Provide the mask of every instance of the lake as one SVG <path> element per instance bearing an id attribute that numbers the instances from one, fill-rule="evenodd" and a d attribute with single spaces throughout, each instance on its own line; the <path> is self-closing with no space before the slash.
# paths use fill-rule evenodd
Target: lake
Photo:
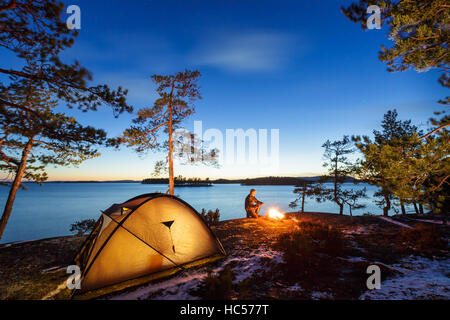
<path id="1" fill-rule="evenodd" d="M 78 220 L 91 218 L 98 219 L 101 210 L 108 208 L 112 203 L 119 203 L 143 193 L 164 192 L 168 189 L 166 185 L 152 185 L 136 183 L 53 183 L 49 182 L 41 186 L 31 183 L 26 183 L 28 190 L 19 190 L 15 201 L 13 210 L 4 234 L 1 243 L 16 241 L 32 240 L 70 234 L 70 225 Z M 237 184 L 226 184 L 209 187 L 184 187 L 175 189 L 175 194 L 190 204 L 200 212 L 203 207 L 207 210 L 220 208 L 221 220 L 245 217 L 244 200 L 250 189 L 254 187 L 257 191 L 256 197 L 267 204 L 262 207 L 261 214 L 266 215 L 268 207 L 276 207 L 283 211 L 296 211 L 289 208 L 289 203 L 295 199 L 294 186 L 241 186 Z M 368 206 L 364 209 L 354 210 L 353 215 L 360 215 L 364 213 L 381 214 L 382 210 L 375 206 L 371 198 L 377 187 L 365 185 L 369 199 L 364 199 L 360 201 Z M 331 202 L 323 203 L 318 203 L 313 199 L 307 199 L 305 206 L 305 211 L 327 212 L 338 212 L 338 206 Z M 5 203 L 9 189 L 2 186 L 0 194 L 2 209 Z M 347 183 L 344 188 L 360 188 L 351 183 Z M 348 214 L 348 207 L 345 207 L 344 214 Z"/>

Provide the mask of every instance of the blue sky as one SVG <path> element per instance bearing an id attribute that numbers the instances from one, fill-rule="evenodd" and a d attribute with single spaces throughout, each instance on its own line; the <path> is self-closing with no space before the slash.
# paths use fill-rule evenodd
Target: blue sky
<path id="1" fill-rule="evenodd" d="M 201 166 L 176 166 L 175 173 L 186 176 L 215 177 L 249 177 L 269 174 L 282 175 L 316 175 L 322 172 L 322 144 L 328 139 L 338 139 L 345 134 L 369 134 L 380 125 L 383 114 L 389 109 L 397 108 L 401 119 L 410 119 L 421 128 L 426 129 L 428 119 L 434 111 L 441 109 L 436 101 L 446 94 L 437 81 L 438 75 L 433 72 L 420 73 L 413 71 L 398 73 L 387 73 L 385 64 L 378 60 L 378 52 L 381 45 L 391 46 L 386 34 L 386 29 L 365 31 L 344 17 L 340 10 L 341 1 L 145 1 L 141 0 L 127 1 L 110 0 L 106 1 L 70 1 L 81 8 L 81 32 L 73 47 L 64 53 L 63 58 L 68 61 L 78 60 L 93 73 L 95 82 L 129 89 L 129 102 L 137 108 L 151 105 L 156 97 L 150 74 L 169 74 L 189 68 L 201 70 L 202 76 L 200 82 L 203 99 L 196 104 L 196 113 L 185 121 L 186 128 L 192 130 L 194 120 L 202 120 L 204 129 L 215 128 L 225 133 L 225 129 L 279 129 L 280 160 L 278 172 L 265 172 L 251 165 L 226 165 L 218 169 Z M 118 151 L 102 149 L 102 156 L 85 162 L 77 168 L 48 168 L 50 180 L 119 179 L 139 179 L 149 176 L 155 161 L 163 158 L 163 154 L 151 153 L 144 157 L 136 155 L 132 150 L 124 147 Z M 123 115 L 116 120 L 109 109 L 105 108 L 97 112 L 83 113 L 73 112 L 82 123 L 104 128 L 112 136 L 120 134 L 130 123 L 133 115 Z"/>

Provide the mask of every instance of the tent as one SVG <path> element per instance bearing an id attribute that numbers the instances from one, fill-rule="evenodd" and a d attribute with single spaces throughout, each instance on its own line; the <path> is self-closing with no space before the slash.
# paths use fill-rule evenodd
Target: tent
<path id="1" fill-rule="evenodd" d="M 167 276 L 187 268 L 219 259 L 225 256 L 225 251 L 220 242 L 202 219 L 196 210 L 184 201 L 177 197 L 159 193 L 142 194 L 121 204 L 114 204 L 104 211 L 92 231 L 74 258 L 74 262 L 80 267 L 81 275 L 81 288 L 74 291 L 74 297 L 91 298 L 147 282 L 151 280 Z"/>

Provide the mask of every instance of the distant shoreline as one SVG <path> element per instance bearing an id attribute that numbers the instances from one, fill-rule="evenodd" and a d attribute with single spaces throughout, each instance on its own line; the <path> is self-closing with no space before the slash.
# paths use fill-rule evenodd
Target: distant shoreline
<path id="1" fill-rule="evenodd" d="M 52 183 L 141 183 L 141 180 L 121 180 L 103 181 L 88 180 L 84 181 L 80 180 L 81 181 L 47 181 L 43 182 L 43 184 Z M 22 182 L 24 183 L 35 183 L 37 182 L 28 181 Z"/>
<path id="2" fill-rule="evenodd" d="M 268 183 L 250 183 L 246 184 L 237 182 L 233 182 L 221 183 L 212 182 L 211 184 L 207 185 L 202 184 L 196 185 L 195 184 L 191 185 L 182 185 L 184 184 L 179 185 L 175 184 L 175 187 L 208 187 L 216 185 L 225 185 L 223 184 L 246 186 L 291 186 L 295 187 L 299 185 L 295 184 L 290 184 Z M 41 184 L 80 184 L 84 183 L 93 184 L 99 184 L 122 183 L 135 183 L 144 184 L 140 181 L 48 181 Z M 149 185 L 168 185 L 168 183 L 143 183 Z M 35 182 L 27 181 L 23 184 L 38 184 Z M 344 184 L 352 183 L 354 182 L 349 181 L 344 182 Z M 368 182 L 361 181 L 357 183 L 366 183 Z"/>
<path id="3" fill-rule="evenodd" d="M 238 184 L 244 186 L 257 186 L 272 185 L 299 186 L 305 184 L 311 184 L 319 182 L 321 176 L 317 176 L 313 177 L 264 177 L 240 179 L 225 179 L 221 178 L 212 180 L 186 181 L 181 182 L 175 181 L 175 186 L 185 187 L 189 187 L 226 184 Z M 44 184 L 47 183 L 128 183 L 153 184 L 168 184 L 168 178 L 147 178 L 149 179 L 137 180 L 110 180 L 106 181 L 92 180 L 64 181 L 45 181 Z M 364 183 L 365 181 L 355 179 L 351 177 L 346 177 L 344 183 Z M 22 183 L 36 183 L 31 181 L 26 181 Z"/>
<path id="4" fill-rule="evenodd" d="M 311 177 L 284 177 L 271 176 L 267 177 L 250 178 L 240 179 L 212 179 L 214 180 L 206 179 L 183 179 L 179 180 L 175 179 L 175 186 L 182 185 L 193 186 L 197 184 L 213 184 L 217 185 L 222 184 L 239 184 L 242 186 L 259 186 L 270 185 L 301 186 L 307 184 L 314 184 L 323 181 L 323 177 L 319 176 Z M 168 178 L 148 178 L 141 181 L 144 184 L 168 184 Z M 344 182 L 360 183 L 365 182 L 362 180 L 358 180 L 352 177 L 346 176 L 344 178 Z M 332 178 L 327 178 L 327 182 L 332 182 Z"/>

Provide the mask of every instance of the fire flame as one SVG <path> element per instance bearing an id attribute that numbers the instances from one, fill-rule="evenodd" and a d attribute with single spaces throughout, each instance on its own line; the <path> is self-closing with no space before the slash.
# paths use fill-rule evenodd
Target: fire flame
<path id="1" fill-rule="evenodd" d="M 270 208 L 268 212 L 268 217 L 274 219 L 282 219 L 284 218 L 284 214 L 280 213 L 277 209 L 273 208 Z"/>

